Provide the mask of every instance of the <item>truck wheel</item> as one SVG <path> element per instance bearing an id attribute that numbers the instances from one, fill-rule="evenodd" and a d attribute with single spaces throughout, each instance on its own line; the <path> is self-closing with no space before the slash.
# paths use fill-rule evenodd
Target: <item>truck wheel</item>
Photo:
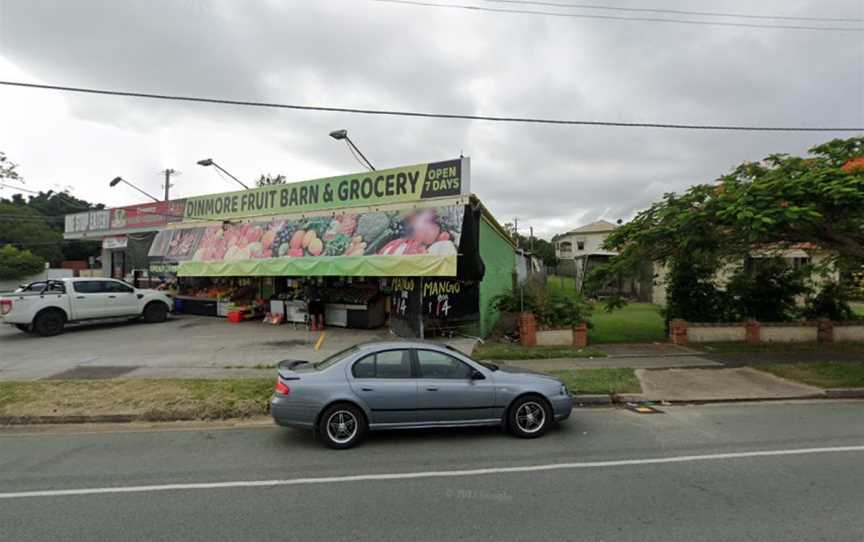
<path id="1" fill-rule="evenodd" d="M 51 336 L 56 335 L 62 332 L 66 321 L 65 315 L 62 311 L 54 309 L 51 309 L 40 312 L 34 319 L 32 327 L 35 332 L 41 336 Z"/>
<path id="2" fill-rule="evenodd" d="M 153 301 L 146 305 L 143 312 L 144 321 L 148 323 L 156 323 L 165 322 L 167 319 L 168 309 L 165 304 L 157 301 Z"/>
<path id="3" fill-rule="evenodd" d="M 28 324 L 15 324 L 16 328 L 23 332 L 28 333 L 30 332 L 30 325 Z"/>

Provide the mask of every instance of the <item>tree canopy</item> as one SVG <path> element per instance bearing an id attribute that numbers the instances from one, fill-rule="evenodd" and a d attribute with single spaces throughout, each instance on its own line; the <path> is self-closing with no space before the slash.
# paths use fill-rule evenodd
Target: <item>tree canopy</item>
<path id="1" fill-rule="evenodd" d="M 744 163 L 714 183 L 695 185 L 682 194 L 669 193 L 607 237 L 606 247 L 621 252 L 617 264 L 621 266 L 636 258 L 662 262 L 681 256 L 715 258 L 741 257 L 756 249 L 778 248 L 807 243 L 840 257 L 864 258 L 864 137 L 843 140 L 837 139 L 812 148 L 808 157 L 774 154 L 757 163 Z"/>
<path id="2" fill-rule="evenodd" d="M 13 194 L 10 199 L 0 198 L 0 245 L 7 243 L 23 249 L 28 249 L 34 254 L 51 262 L 58 262 L 62 260 L 85 260 L 91 256 L 98 256 L 101 251 L 101 244 L 97 241 L 75 242 L 64 242 L 62 235 L 64 230 L 64 215 L 80 212 L 89 209 L 100 209 L 105 207 L 101 204 L 92 205 L 88 202 L 66 193 L 49 190 L 25 197 L 18 193 Z M 4 153 L 0 152 L 0 179 L 21 180 L 19 174 L 15 171 L 16 165 L 8 161 Z"/>

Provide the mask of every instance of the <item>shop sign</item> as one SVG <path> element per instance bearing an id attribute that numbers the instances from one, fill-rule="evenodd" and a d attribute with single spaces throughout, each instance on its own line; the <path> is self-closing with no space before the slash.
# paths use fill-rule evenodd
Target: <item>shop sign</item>
<path id="1" fill-rule="evenodd" d="M 164 202 L 155 202 L 117 208 L 97 210 L 74 214 L 66 215 L 64 233 L 69 234 L 120 232 L 128 230 L 156 229 L 170 222 L 178 222 L 182 220 L 186 201 L 181 199 Z"/>
<path id="2" fill-rule="evenodd" d="M 148 267 L 150 273 L 155 274 L 176 274 L 179 264 L 176 262 L 151 262 Z"/>
<path id="3" fill-rule="evenodd" d="M 182 220 L 186 200 L 174 200 L 166 202 L 156 202 L 111 209 L 111 216 L 110 229 L 114 230 L 133 229 L 162 226 L 170 222 L 176 222 Z"/>
<path id="4" fill-rule="evenodd" d="M 119 249 L 123 249 L 127 247 L 128 242 L 128 238 L 125 236 L 116 236 L 114 237 L 105 237 L 102 242 L 102 248 L 108 250 Z"/>
<path id="5" fill-rule="evenodd" d="M 424 319 L 442 320 L 469 320 L 475 316 L 479 319 L 479 290 L 476 283 L 447 278 L 415 278 L 395 278 L 392 286 L 393 294 L 391 302 L 393 314 L 402 318 L 409 318 L 418 308 Z"/>
<path id="6" fill-rule="evenodd" d="M 102 209 L 67 215 L 65 217 L 65 233 L 85 233 L 93 231 L 108 230 L 110 227 L 110 209 Z"/>
<path id="7" fill-rule="evenodd" d="M 185 276 L 420 276 L 454 276 L 456 269 L 456 259 L 462 233 L 465 205 L 449 205 L 436 207 L 356 213 L 346 211 L 332 216 L 319 216 L 292 220 L 273 218 L 265 220 L 163 230 L 156 235 L 149 252 L 150 257 L 182 262 L 178 273 Z"/>
<path id="8" fill-rule="evenodd" d="M 470 193 L 470 170 L 468 157 L 441 162 L 429 163 L 280 185 L 272 185 L 254 189 L 190 198 L 186 201 L 185 214 L 186 219 L 221 219 L 268 215 L 299 213 L 317 210 L 417 201 L 426 199 Z"/>

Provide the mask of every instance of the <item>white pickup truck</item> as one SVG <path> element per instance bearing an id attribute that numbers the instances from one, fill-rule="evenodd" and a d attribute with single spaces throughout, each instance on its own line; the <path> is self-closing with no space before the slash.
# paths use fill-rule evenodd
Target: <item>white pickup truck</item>
<path id="1" fill-rule="evenodd" d="M 137 289 L 122 281 L 104 278 L 66 278 L 38 282 L 27 285 L 12 293 L 0 294 L 0 322 L 12 325 L 23 331 L 35 333 L 42 336 L 52 336 L 62 332 L 65 324 L 109 318 L 142 317 L 145 322 L 164 322 L 173 306 L 172 300 L 167 294 L 155 290 Z"/>

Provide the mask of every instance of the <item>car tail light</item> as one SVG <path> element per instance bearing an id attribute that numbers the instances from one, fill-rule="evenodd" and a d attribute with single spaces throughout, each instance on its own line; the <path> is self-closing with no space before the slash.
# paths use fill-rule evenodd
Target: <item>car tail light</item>
<path id="1" fill-rule="evenodd" d="M 290 392 L 290 388 L 281 378 L 277 377 L 277 380 L 275 388 L 275 393 L 282 395 L 288 395 Z"/>
<path id="2" fill-rule="evenodd" d="M 2 299 L 0 302 L 0 314 L 8 314 L 12 309 L 12 303 L 13 303 L 11 299 Z"/>

